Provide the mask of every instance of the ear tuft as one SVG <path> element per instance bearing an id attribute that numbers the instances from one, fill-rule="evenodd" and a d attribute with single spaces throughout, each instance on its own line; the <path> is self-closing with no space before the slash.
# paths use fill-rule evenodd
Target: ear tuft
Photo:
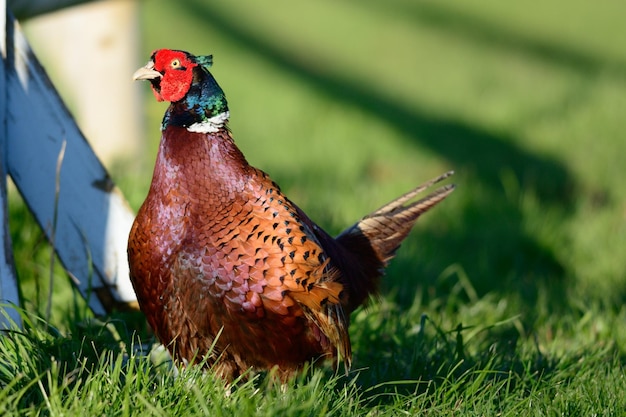
<path id="1" fill-rule="evenodd" d="M 212 66 L 213 62 L 213 56 L 211 55 L 204 55 L 200 56 L 195 56 L 194 59 L 196 63 L 206 69 L 210 68 Z"/>

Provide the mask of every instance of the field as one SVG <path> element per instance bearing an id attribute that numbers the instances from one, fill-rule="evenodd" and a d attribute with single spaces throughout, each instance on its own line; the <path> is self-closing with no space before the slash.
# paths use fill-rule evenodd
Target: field
<path id="1" fill-rule="evenodd" d="M 30 327 L 0 339 L 0 414 L 32 415 L 372 415 L 622 415 L 626 409 L 626 257 L 626 189 L 621 182 L 626 168 L 626 49 L 626 4 L 612 0 L 599 5 L 581 1 L 524 2 L 415 0 L 290 2 L 285 0 L 254 2 L 149 0 L 141 3 L 144 62 L 152 50 L 164 47 L 214 55 L 213 73 L 229 98 L 233 136 L 250 163 L 268 172 L 285 193 L 325 229 L 336 234 L 355 220 L 425 180 L 454 168 L 457 189 L 450 198 L 421 219 L 389 268 L 378 298 L 352 315 L 351 332 L 356 363 L 348 376 L 319 367 L 281 387 L 262 374 L 227 391 L 219 380 L 191 368 L 175 376 L 159 357 L 132 348 L 150 338 L 140 317 L 124 315 L 92 319 L 57 262 L 51 320 L 45 321 L 51 251 L 16 195 L 12 195 L 10 226 Z M 145 85 L 148 146 L 139 163 L 121 161 L 110 168 L 135 210 L 142 202 L 149 183 L 164 105 L 156 102 Z"/>

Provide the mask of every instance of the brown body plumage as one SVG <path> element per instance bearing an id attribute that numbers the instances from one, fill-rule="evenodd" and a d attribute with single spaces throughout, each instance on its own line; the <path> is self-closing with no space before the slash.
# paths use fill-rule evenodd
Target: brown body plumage
<path id="1" fill-rule="evenodd" d="M 141 308 L 158 337 L 178 360 L 189 361 L 206 358 L 224 378 L 231 379 L 251 368 L 268 369 L 277 366 L 281 374 L 288 375 L 308 361 L 321 357 L 337 358 L 338 353 L 348 368 L 352 359 L 348 332 L 349 314 L 374 292 L 384 268 L 421 214 L 445 198 L 454 188 L 450 185 L 442 187 L 420 201 L 409 203 L 420 191 L 451 174 L 446 174 L 410 192 L 362 219 L 335 238 L 328 235 L 282 194 L 278 186 L 263 172 L 249 165 L 235 144 L 222 116 L 228 112 L 224 100 L 222 108 L 210 100 L 210 112 L 198 113 L 197 103 L 207 99 L 202 93 L 211 90 L 213 99 L 216 93 L 205 61 L 182 52 L 162 50 L 155 53 L 151 62 L 136 78 L 152 80 L 156 96 L 166 100 L 164 84 L 176 61 L 193 74 L 191 85 L 181 89 L 188 93 L 172 103 L 164 121 L 162 137 L 149 193 L 136 218 L 129 238 L 129 259 L 132 279 Z M 197 112 L 190 118 L 185 112 Z M 191 96 L 197 83 L 198 91 Z"/>

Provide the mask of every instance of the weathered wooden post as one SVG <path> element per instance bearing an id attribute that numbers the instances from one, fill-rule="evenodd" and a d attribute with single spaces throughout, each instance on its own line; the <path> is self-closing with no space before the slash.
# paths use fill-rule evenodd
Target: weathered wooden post
<path id="1" fill-rule="evenodd" d="M 124 308 L 136 304 L 135 295 L 129 280 L 126 253 L 126 242 L 134 216 L 121 194 L 81 133 L 30 48 L 16 21 L 7 10 L 3 31 L 3 66 L 0 81 L 0 116 L 4 123 L 0 128 L 2 174 L 8 172 L 41 227 L 53 245 L 62 263 L 95 313 L 103 314 L 115 308 Z M 2 298 L 14 302 L 15 277 L 11 273 L 11 249 L 6 226 L 6 193 L 3 193 L 1 209 L 4 220 L 1 229 L 4 259 L 0 254 L 0 278 L 2 282 Z M 6 10 L 5 0 L 0 0 L 0 6 Z M 1 176 L 0 182 L 5 186 L 5 177 Z"/>
<path id="2" fill-rule="evenodd" d="M 139 49 L 138 2 L 129 0 L 107 0 L 103 1 L 91 1 L 57 11 L 29 17 L 23 24 L 30 44 L 47 70 L 66 103 L 70 103 L 73 116 L 97 155 L 105 164 L 120 161 L 135 161 L 142 144 L 143 129 L 140 116 L 142 88 L 138 83 L 132 83 L 129 77 L 143 62 L 138 62 Z M 43 0 L 30 0 L 25 3 L 39 3 Z M 62 4 L 68 0 L 56 1 Z"/>

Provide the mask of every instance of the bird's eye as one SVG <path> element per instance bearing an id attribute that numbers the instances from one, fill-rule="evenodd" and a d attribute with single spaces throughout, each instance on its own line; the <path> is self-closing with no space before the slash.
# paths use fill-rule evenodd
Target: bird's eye
<path id="1" fill-rule="evenodd" d="M 175 59 L 171 62 L 170 67 L 174 69 L 181 67 L 181 64 L 179 60 L 180 59 Z"/>

